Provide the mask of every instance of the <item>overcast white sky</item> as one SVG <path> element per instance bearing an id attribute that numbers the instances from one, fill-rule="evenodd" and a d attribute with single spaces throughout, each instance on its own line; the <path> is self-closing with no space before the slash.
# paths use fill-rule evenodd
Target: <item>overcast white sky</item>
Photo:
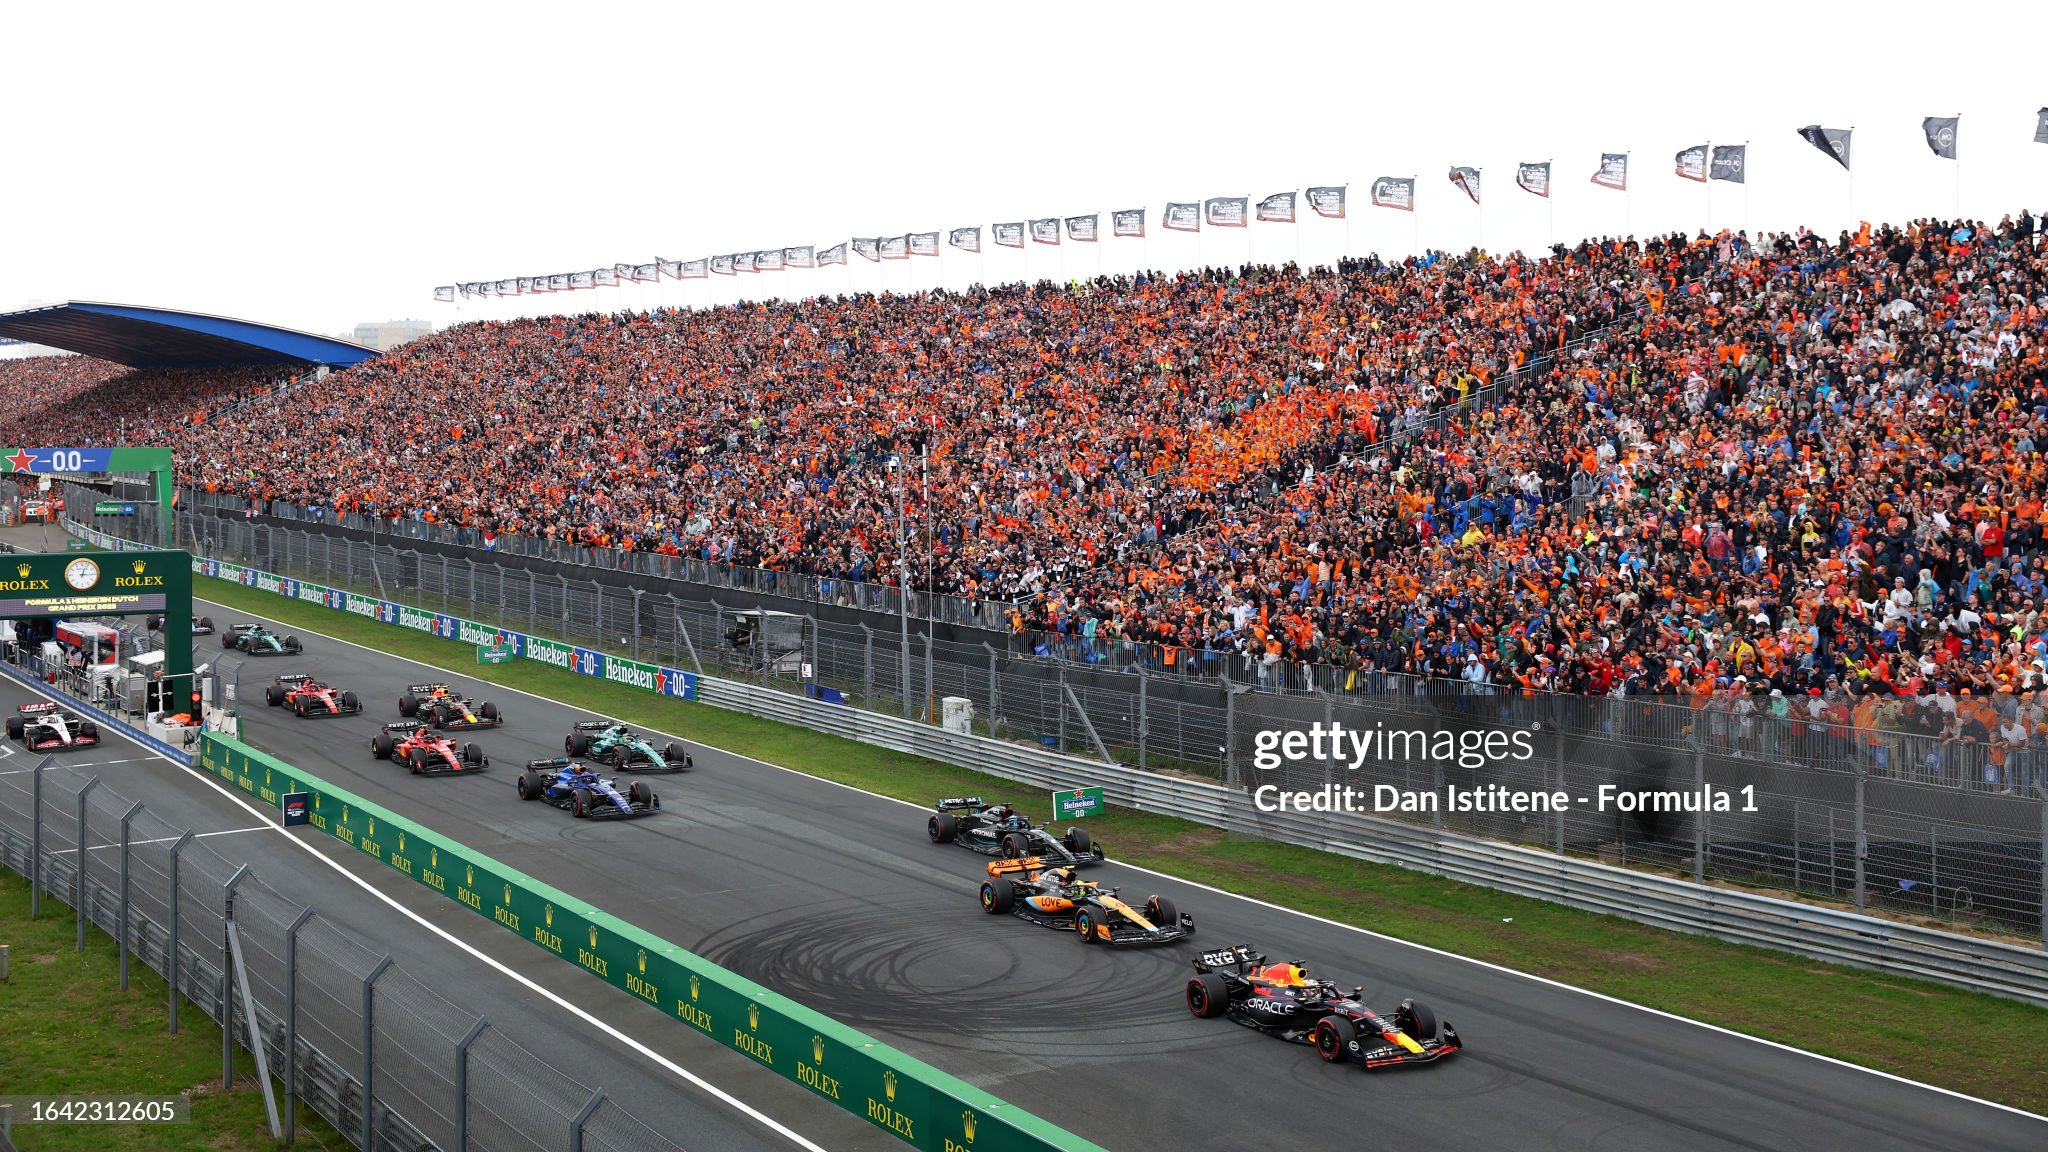
<path id="1" fill-rule="evenodd" d="M 1451 164 L 1485 168 L 1484 242 L 1495 251 L 1602 233 L 1702 226 L 1709 190 L 1672 174 L 1671 154 L 1688 144 L 1750 142 L 1748 186 L 1712 185 L 1711 224 L 1757 229 L 1951 212 L 1958 168 L 1925 148 L 1920 118 L 1959 113 L 1963 211 L 1989 217 L 2048 206 L 2048 145 L 2032 143 L 2036 109 L 2048 104 L 2048 73 L 2030 55 L 2038 18 L 2017 2 L 1871 5 L 1734 2 L 1707 4 L 835 4 L 368 3 L 341 4 L 15 5 L 1 31 L 0 310 L 74 298 L 187 308 L 332 333 L 366 320 L 459 318 L 431 297 L 435 285 L 952 227 L 1144 206 L 1151 239 L 908 262 L 640 289 L 598 290 L 519 301 L 527 310 L 576 311 L 797 292 L 936 284 L 1292 257 L 1468 246 L 1480 238 L 1481 213 L 1446 181 Z M 1352 219 L 1219 233 L 1159 234 L 1162 203 L 1349 183 Z M 1849 176 L 1793 132 L 1806 123 L 1855 128 L 1853 210 Z M 1377 175 L 1419 176 L 1416 215 L 1367 207 L 1366 189 Z M 1634 152 L 1627 196 L 1588 183 L 1601 151 Z M 1551 203 L 1513 188 L 1516 161 L 1554 160 Z M 515 301 L 465 305 L 461 318 L 510 313 Z"/>

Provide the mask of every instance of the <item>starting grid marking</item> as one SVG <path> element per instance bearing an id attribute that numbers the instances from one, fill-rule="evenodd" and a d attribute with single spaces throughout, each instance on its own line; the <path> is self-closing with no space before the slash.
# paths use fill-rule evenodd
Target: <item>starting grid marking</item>
<path id="1" fill-rule="evenodd" d="M 264 824 L 250 827 L 214 831 L 195 834 L 195 838 L 207 838 L 254 831 L 262 831 L 275 826 Z M 180 837 L 161 837 L 129 842 L 131 847 L 176 842 Z M 117 849 L 121 846 L 117 842 L 92 845 L 89 850 Z M 77 848 L 50 851 L 45 854 L 53 856 L 75 853 Z"/>

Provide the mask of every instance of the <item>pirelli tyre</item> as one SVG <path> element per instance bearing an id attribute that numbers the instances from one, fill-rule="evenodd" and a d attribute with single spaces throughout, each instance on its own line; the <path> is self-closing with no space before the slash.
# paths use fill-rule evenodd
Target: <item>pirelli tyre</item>
<path id="1" fill-rule="evenodd" d="M 1083 945 L 1098 943 L 1098 930 L 1100 926 L 1097 913 L 1087 908 L 1082 908 L 1076 912 L 1074 924 L 1077 937 Z"/>
<path id="2" fill-rule="evenodd" d="M 239 634 L 232 629 L 221 633 L 221 645 L 223 649 L 230 650 L 235 649 L 237 645 Z"/>
<path id="3" fill-rule="evenodd" d="M 945 812 L 936 812 L 928 819 L 928 834 L 931 841 L 936 844 L 950 843 L 954 840 L 958 830 L 958 820 L 953 814 Z M 10 718 L 10 729 L 15 722 Z"/>
<path id="4" fill-rule="evenodd" d="M 1411 1000 L 1403 1002 L 1395 1015 L 1396 1026 L 1418 1042 L 1436 1041 L 1442 1038 L 1441 1026 L 1433 1010 L 1424 1004 Z"/>
<path id="5" fill-rule="evenodd" d="M 393 757 L 396 745 L 394 738 L 387 733 L 380 733 L 372 738 L 372 745 L 373 757 L 380 760 L 388 760 Z"/>
<path id="6" fill-rule="evenodd" d="M 564 746 L 565 754 L 572 756 L 580 756 L 588 751 L 590 741 L 588 733 L 578 732 L 572 732 L 564 739 Z"/>
<path id="7" fill-rule="evenodd" d="M 10 739 L 21 740 L 25 731 L 25 724 L 21 717 L 6 717 L 6 729 L 7 735 Z"/>
<path id="8" fill-rule="evenodd" d="M 294 710 L 299 717 L 303 718 L 310 715 L 310 707 L 308 698 L 302 694 L 294 698 Z"/>
<path id="9" fill-rule="evenodd" d="M 416 747 L 411 749 L 407 757 L 408 768 L 412 774 L 422 774 L 428 771 L 431 765 L 430 758 L 432 754 L 428 749 Z"/>
<path id="10" fill-rule="evenodd" d="M 1317 1022 L 1311 1033 L 1311 1042 L 1322 1060 L 1329 1063 L 1343 1062 L 1348 1058 L 1352 1045 L 1358 1038 L 1358 1028 L 1351 1019 L 1340 1016 L 1326 1016 Z"/>
<path id="11" fill-rule="evenodd" d="M 665 748 L 663 754 L 668 766 L 674 769 L 681 769 L 689 766 L 689 756 L 679 743 L 670 742 Z"/>
<path id="12" fill-rule="evenodd" d="M 630 805 L 636 809 L 652 807 L 653 797 L 651 790 L 644 781 L 635 780 L 630 782 L 627 792 L 627 797 Z"/>
<path id="13" fill-rule="evenodd" d="M 273 707 L 282 706 L 285 700 L 285 692 L 281 686 L 274 684 L 266 687 L 265 697 L 267 705 Z"/>
<path id="14" fill-rule="evenodd" d="M 303 650 L 302 643 L 296 635 L 287 635 L 284 639 L 282 647 L 285 652 L 292 654 L 300 654 Z"/>
<path id="15" fill-rule="evenodd" d="M 1149 897 L 1144 907 L 1146 916 L 1156 928 L 1169 928 L 1177 926 L 1180 922 L 1177 908 L 1169 898 L 1155 894 Z"/>
<path id="16" fill-rule="evenodd" d="M 980 888 L 980 900 L 983 910 L 987 913 L 993 915 L 1010 912 L 1014 908 L 1015 894 L 1015 886 L 1008 878 L 996 877 L 983 882 Z"/>
<path id="17" fill-rule="evenodd" d="M 1222 977 L 1215 973 L 1201 973 L 1189 980 L 1185 990 L 1185 1000 L 1192 1015 L 1201 1018 L 1210 1018 L 1223 1015 L 1227 1008 L 1229 996 L 1228 985 Z"/>
<path id="18" fill-rule="evenodd" d="M 359 697 L 352 691 L 345 691 L 341 697 L 341 705 L 344 711 L 351 712 L 361 712 L 361 705 Z"/>
<path id="19" fill-rule="evenodd" d="M 483 719 L 494 722 L 502 720 L 502 716 L 496 704 L 492 702 L 484 702 L 476 713 Z"/>
<path id="20" fill-rule="evenodd" d="M 574 817 L 583 818 L 588 816 L 595 798 L 590 789 L 578 788 L 573 791 L 571 812 Z"/>
<path id="21" fill-rule="evenodd" d="M 82 720 L 79 726 L 79 737 L 88 740 L 97 740 L 99 735 L 96 722 L 89 720 Z"/>
<path id="22" fill-rule="evenodd" d="M 1068 848 L 1078 857 L 1084 858 L 1090 855 L 1092 848 L 1092 839 L 1086 829 L 1076 828 L 1069 828 L 1063 836 L 1063 840 Z"/>
<path id="23" fill-rule="evenodd" d="M 523 801 L 532 801 L 540 799 L 544 787 L 530 773 L 522 772 L 517 779 L 516 787 L 519 798 Z"/>
<path id="24" fill-rule="evenodd" d="M 398 709 L 402 718 L 413 718 L 417 716 L 419 709 L 419 700 L 410 693 L 403 693 L 398 699 Z"/>
<path id="25" fill-rule="evenodd" d="M 1001 852 L 1004 857 L 1014 859 L 1030 855 L 1030 843 L 1026 837 L 1017 833 L 1008 833 L 1003 836 L 1000 843 Z"/>
<path id="26" fill-rule="evenodd" d="M 484 755 L 478 744 L 468 743 L 462 747 L 461 758 L 464 765 L 471 767 L 481 767 L 484 762 Z"/>

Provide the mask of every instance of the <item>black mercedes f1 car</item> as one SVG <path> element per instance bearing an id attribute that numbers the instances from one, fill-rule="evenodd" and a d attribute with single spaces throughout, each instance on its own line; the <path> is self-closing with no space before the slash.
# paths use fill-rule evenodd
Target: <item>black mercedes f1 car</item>
<path id="1" fill-rule="evenodd" d="M 1362 1003 L 1362 985 L 1345 994 L 1332 982 L 1313 979 L 1299 962 L 1267 964 L 1267 957 L 1243 946 L 1203 954 L 1193 962 L 1197 973 L 1186 985 L 1185 998 L 1189 1011 L 1198 1018 L 1223 1017 L 1290 1042 L 1311 1044 L 1325 1062 L 1355 1061 L 1370 1069 L 1432 1062 L 1462 1050 L 1458 1034 L 1449 1024 L 1439 1021 L 1430 1007 L 1413 1000 L 1404 1000 L 1391 1016 L 1383 1016 Z"/>
<path id="2" fill-rule="evenodd" d="M 1077 879 L 1072 866 L 1050 867 L 1037 856 L 993 861 L 987 865 L 988 879 L 981 884 L 979 894 L 982 910 L 991 915 L 1008 913 L 1045 927 L 1074 931 L 1081 943 L 1128 944 L 1163 944 L 1183 939 L 1194 932 L 1193 916 L 1178 912 L 1169 898 L 1152 894 L 1140 908 L 1120 900 L 1117 888 Z"/>
<path id="3" fill-rule="evenodd" d="M 928 836 L 934 844 L 953 843 L 985 855 L 1009 858 L 1038 857 L 1048 866 L 1081 866 L 1101 862 L 1106 855 L 1084 829 L 1070 827 L 1059 836 L 1029 822 L 1008 804 L 987 805 L 982 797 L 947 798 L 937 801 L 927 823 Z"/>

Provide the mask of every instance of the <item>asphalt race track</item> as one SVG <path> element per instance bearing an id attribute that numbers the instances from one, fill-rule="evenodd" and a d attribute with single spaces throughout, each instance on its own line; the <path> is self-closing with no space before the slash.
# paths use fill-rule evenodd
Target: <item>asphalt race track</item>
<path id="1" fill-rule="evenodd" d="M 1114 865 L 1091 870 L 1129 895 L 1167 894 L 1199 924 L 1194 940 L 1153 952 L 1082 947 L 1072 935 L 981 914 L 974 895 L 984 857 L 926 841 L 922 814 L 900 804 L 693 744 L 695 773 L 648 777 L 667 811 L 639 821 L 593 822 L 516 798 L 511 784 L 525 760 L 558 754 L 576 711 L 305 632 L 304 657 L 249 660 L 240 673 L 245 735 L 259 746 L 806 1003 L 1112 1149 L 1354 1147 L 1368 1132 L 1447 1149 L 1708 1150 L 2026 1149 L 2048 1148 L 2045 1121 Z M 1468 1051 L 1436 1065 L 1371 1075 L 1225 1022 L 1190 1018 L 1181 995 L 1195 950 L 1245 942 L 1346 984 L 1363 983 L 1368 1001 L 1386 1009 L 1413 995 L 1459 1029 Z M 504 709 L 506 727 L 472 735 L 494 761 L 481 777 L 416 778 L 370 756 L 367 743 L 407 682 L 447 680 Z M 260 704 L 262 686 L 287 671 L 308 671 L 364 697 L 363 716 L 305 721 Z M 250 617 L 208 604 L 217 623 Z M 592 979 L 565 967 L 556 987 Z M 202 639 L 199 658 L 218 659 L 218 646 Z"/>
<path id="2" fill-rule="evenodd" d="M 317 909 L 318 913 L 463 1008 L 483 1014 L 510 1037 L 588 1086 L 601 1087 L 626 1110 L 693 1152 L 744 1152 L 801 1147 L 668 1071 L 390 908 L 288 839 L 273 819 L 259 819 L 229 800 L 209 783 L 102 727 L 101 746 L 58 754 L 49 774 L 73 777 L 62 786 L 67 795 L 81 779 L 97 775 L 103 788 L 144 803 L 151 814 L 200 834 L 208 847 L 235 864 L 248 863 L 264 883 Z M 291 834 L 438 926 L 533 981 L 559 994 L 826 1148 L 881 1152 L 902 1147 L 895 1138 L 687 1029 L 668 1029 L 638 1006 L 642 1002 L 597 982 L 576 979 L 558 961 L 354 850 L 308 830 Z M 13 753 L 1 757 L 0 785 L 26 791 L 25 774 L 38 758 L 7 742 Z M 0 715 L 39 697 L 13 680 L 0 678 Z M 114 829 L 100 827 L 92 839 L 103 848 Z"/>

